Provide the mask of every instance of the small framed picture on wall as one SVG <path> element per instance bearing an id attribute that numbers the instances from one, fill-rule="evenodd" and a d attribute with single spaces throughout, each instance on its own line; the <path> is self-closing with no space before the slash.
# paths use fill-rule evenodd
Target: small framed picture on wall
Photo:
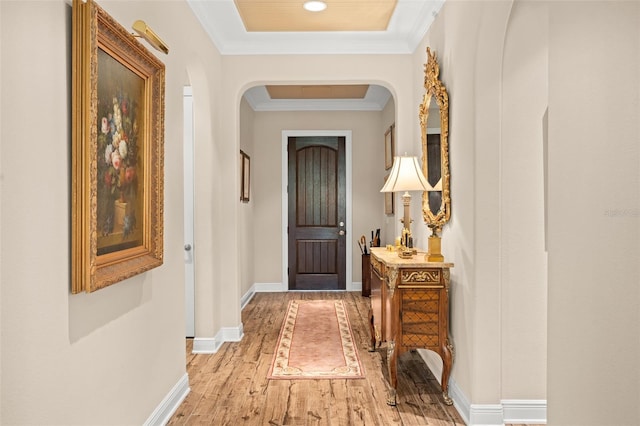
<path id="1" fill-rule="evenodd" d="M 386 131 L 384 135 L 384 141 L 385 163 L 385 170 L 388 170 L 392 168 L 395 153 L 394 138 L 394 130 L 395 126 L 393 123 Z"/>
<path id="2" fill-rule="evenodd" d="M 249 202 L 250 196 L 250 157 L 240 149 L 241 171 L 241 191 L 240 200 L 243 202 Z"/>
<path id="3" fill-rule="evenodd" d="M 393 215 L 394 213 L 394 193 L 392 192 L 385 192 L 384 195 L 384 211 L 385 215 Z M 384 177 L 384 182 L 386 185 L 386 182 L 389 177 L 389 175 L 388 175 Z"/>

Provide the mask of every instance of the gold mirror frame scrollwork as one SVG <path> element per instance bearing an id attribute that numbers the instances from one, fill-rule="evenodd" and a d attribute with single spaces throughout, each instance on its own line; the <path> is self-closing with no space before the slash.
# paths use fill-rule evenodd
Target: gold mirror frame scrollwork
<path id="1" fill-rule="evenodd" d="M 428 191 L 423 192 L 422 207 L 424 220 L 435 236 L 449 220 L 451 211 L 450 188 L 449 184 L 450 180 L 448 136 L 449 130 L 448 124 L 449 120 L 448 112 L 449 106 L 448 94 L 446 88 L 439 78 L 439 67 L 435 52 L 431 53 L 431 49 L 427 46 L 427 62 L 425 66 L 425 72 L 424 83 L 425 93 L 419 109 L 419 117 L 421 129 L 422 157 L 422 165 L 423 173 L 428 177 L 427 138 L 427 123 L 431 99 L 434 98 L 440 111 L 440 140 L 442 187 L 442 200 L 440 208 L 437 212 L 430 211 Z"/>

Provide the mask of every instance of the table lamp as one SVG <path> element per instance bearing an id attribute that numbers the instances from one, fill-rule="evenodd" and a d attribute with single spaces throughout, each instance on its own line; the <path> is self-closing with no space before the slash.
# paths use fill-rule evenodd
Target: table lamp
<path id="1" fill-rule="evenodd" d="M 420 167 L 417 157 L 403 156 L 396 156 L 389 176 L 385 184 L 379 192 L 399 192 L 404 191 L 403 197 L 404 212 L 404 216 L 402 220 L 403 226 L 401 241 L 401 248 L 398 252 L 398 255 L 403 258 L 411 258 L 414 253 L 413 246 L 413 240 L 410 229 L 411 220 L 410 215 L 410 208 L 411 196 L 408 191 L 426 191 L 431 188 Z"/>

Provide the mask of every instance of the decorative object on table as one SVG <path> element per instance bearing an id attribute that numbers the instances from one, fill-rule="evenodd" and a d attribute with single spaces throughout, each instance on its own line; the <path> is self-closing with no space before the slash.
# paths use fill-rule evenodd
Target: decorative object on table
<path id="1" fill-rule="evenodd" d="M 377 228 L 374 235 L 372 239 L 372 247 L 380 247 L 380 230 L 381 229 Z"/>
<path id="2" fill-rule="evenodd" d="M 389 178 L 381 190 L 381 192 L 404 192 L 403 196 L 404 216 L 402 220 L 403 226 L 401 241 L 401 248 L 398 252 L 399 257 L 410 258 L 415 254 L 412 242 L 413 238 L 410 229 L 411 220 L 410 215 L 410 206 L 411 196 L 408 191 L 427 191 L 430 187 L 418 163 L 417 157 L 402 156 L 400 157 L 395 157 L 392 169 Z"/>
<path id="3" fill-rule="evenodd" d="M 428 261 L 439 262 L 445 261 L 441 251 L 441 239 L 440 235 L 442 228 L 448 221 L 451 213 L 449 156 L 448 141 L 448 116 L 449 102 L 446 88 L 439 78 L 439 67 L 435 53 L 427 47 L 427 62 L 425 66 L 425 73 L 424 84 L 425 92 L 422 103 L 419 108 L 419 116 L 421 129 L 422 149 L 422 162 L 423 172 L 429 182 L 430 188 L 423 195 L 422 207 L 424 221 L 431 230 L 431 235 L 428 242 L 428 252 L 426 256 Z"/>
<path id="4" fill-rule="evenodd" d="M 163 195 L 165 66 L 126 30 L 92 0 L 74 0 L 72 15 L 72 219 L 71 293 L 92 292 L 163 264 Z"/>
<path id="5" fill-rule="evenodd" d="M 291 300 L 279 336 L 272 363 L 268 375 L 268 379 L 351 379 L 364 377 L 363 371 L 344 302 L 343 300 Z"/>
<path id="6" fill-rule="evenodd" d="M 241 189 L 240 200 L 243 202 L 249 202 L 250 198 L 250 157 L 244 152 L 240 149 L 241 171 Z"/>

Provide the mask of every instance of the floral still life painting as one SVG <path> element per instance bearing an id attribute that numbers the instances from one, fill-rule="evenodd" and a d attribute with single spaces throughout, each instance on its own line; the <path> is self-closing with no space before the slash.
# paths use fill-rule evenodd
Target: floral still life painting
<path id="1" fill-rule="evenodd" d="M 141 244 L 142 218 L 136 214 L 142 211 L 143 188 L 137 176 L 143 176 L 143 163 L 141 159 L 145 154 L 140 143 L 141 123 L 140 113 L 143 109 L 144 81 L 108 55 L 99 48 L 98 55 L 98 68 L 106 71 L 108 75 L 98 81 L 98 135 L 97 160 L 98 174 L 97 201 L 98 255 L 136 246 Z"/>

